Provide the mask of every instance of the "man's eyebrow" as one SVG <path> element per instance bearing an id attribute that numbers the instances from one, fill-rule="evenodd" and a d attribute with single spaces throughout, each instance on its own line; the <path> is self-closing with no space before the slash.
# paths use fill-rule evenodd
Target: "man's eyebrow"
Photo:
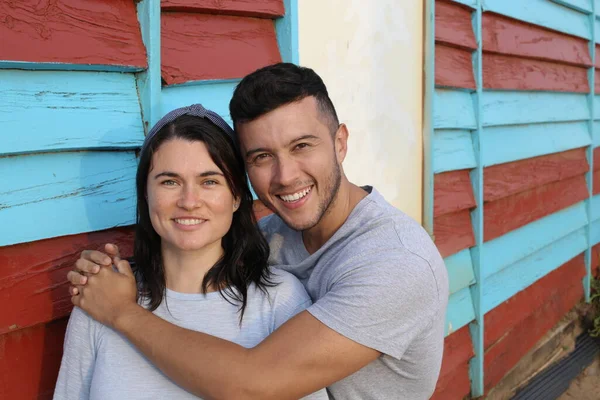
<path id="1" fill-rule="evenodd" d="M 311 134 L 307 134 L 293 139 L 289 142 L 288 142 L 287 146 L 289 146 L 299 141 L 306 140 L 320 140 L 320 138 L 314 135 Z M 263 152 L 268 152 L 269 150 L 268 148 L 260 147 L 262 148 L 258 148 L 252 149 L 246 152 L 245 156 L 248 158 L 252 155 L 256 153 Z"/>
<path id="2" fill-rule="evenodd" d="M 155 175 L 154 178 L 155 179 L 162 177 L 181 178 L 180 175 L 174 172 L 169 171 L 165 171 Z M 205 177 L 217 175 L 220 176 L 224 176 L 222 172 L 218 171 L 210 170 L 209 171 L 205 171 L 199 174 L 198 173 L 198 177 Z"/>

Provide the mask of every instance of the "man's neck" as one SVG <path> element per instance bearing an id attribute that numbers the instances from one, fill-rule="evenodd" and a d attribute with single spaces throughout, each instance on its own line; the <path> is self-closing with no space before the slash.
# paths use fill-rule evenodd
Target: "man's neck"
<path id="1" fill-rule="evenodd" d="M 312 254 L 325 244 L 345 222 L 350 214 L 362 199 L 368 195 L 366 191 L 359 187 L 351 183 L 344 177 L 340 185 L 338 192 L 330 206 L 316 226 L 302 232 L 303 242 L 307 251 Z"/>

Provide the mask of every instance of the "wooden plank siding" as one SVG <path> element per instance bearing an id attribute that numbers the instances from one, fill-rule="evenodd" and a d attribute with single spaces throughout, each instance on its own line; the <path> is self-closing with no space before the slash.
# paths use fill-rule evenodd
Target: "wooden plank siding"
<path id="1" fill-rule="evenodd" d="M 471 339 L 468 327 L 464 327 L 456 332 L 446 337 L 444 344 L 444 356 L 438 381 L 432 400 L 462 399 L 470 392 L 469 369 L 469 361 L 474 355 Z"/>
<path id="2" fill-rule="evenodd" d="M 168 11 L 195 12 L 200 13 L 226 15 L 266 18 L 271 19 L 284 16 L 285 12 L 284 5 L 282 0 L 190 0 L 161 0 L 161 11 Z"/>
<path id="3" fill-rule="evenodd" d="M 485 349 L 485 386 L 487 391 L 497 384 L 535 344 L 548 331 L 570 310 L 583 298 L 583 287 L 581 282 L 585 272 L 584 258 L 582 254 L 573 259 L 486 314 Z"/>
<path id="4" fill-rule="evenodd" d="M 263 66 L 281 61 L 274 24 L 272 20 L 245 17 L 176 12 L 166 12 L 161 15 L 161 31 L 162 45 L 161 49 L 162 71 L 162 78 L 167 85 L 180 84 L 193 81 L 224 79 L 238 79 Z M 241 36 L 245 40 L 238 40 Z"/>
<path id="5" fill-rule="evenodd" d="M 3 22 L 0 26 L 0 66 L 14 68 L 22 67 L 40 69 L 77 69 L 135 71 L 143 70 L 147 66 L 145 49 L 143 45 L 134 2 L 130 0 L 97 0 L 75 1 L 59 0 L 51 1 L 22 0 L 20 1 L 0 1 L 0 13 Z"/>

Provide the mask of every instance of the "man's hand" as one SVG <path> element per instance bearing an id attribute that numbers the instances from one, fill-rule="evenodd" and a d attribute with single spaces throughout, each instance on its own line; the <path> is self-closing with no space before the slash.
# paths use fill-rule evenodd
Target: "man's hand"
<path id="1" fill-rule="evenodd" d="M 87 283 L 83 286 L 78 287 L 79 294 L 72 296 L 72 303 L 87 312 L 91 317 L 104 324 L 115 328 L 119 321 L 119 317 L 126 315 L 128 312 L 139 308 L 137 301 L 137 294 L 136 281 L 129 264 L 126 260 L 118 260 L 115 264 L 118 271 L 114 271 L 111 267 L 102 266 L 96 274 L 87 277 Z"/>
<path id="2" fill-rule="evenodd" d="M 93 250 L 84 250 L 75 264 L 75 269 L 67 274 L 67 278 L 70 282 L 72 286 L 69 287 L 70 296 L 75 296 L 79 294 L 80 289 L 79 287 L 86 284 L 89 276 L 96 274 L 99 272 L 102 266 L 109 267 L 113 264 L 117 265 L 120 260 L 119 247 L 110 243 L 105 245 L 104 249 L 106 253 Z"/>

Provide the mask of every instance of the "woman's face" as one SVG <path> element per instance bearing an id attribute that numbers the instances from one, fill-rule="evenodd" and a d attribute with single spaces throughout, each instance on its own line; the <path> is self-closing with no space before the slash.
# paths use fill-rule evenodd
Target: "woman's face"
<path id="1" fill-rule="evenodd" d="M 199 141 L 189 141 L 181 139 L 173 139 L 163 143 L 153 155 L 147 181 L 147 197 L 151 222 L 156 232 L 161 238 L 163 250 L 190 251 L 220 249 L 222 237 L 227 233 L 231 226 L 233 213 L 238 207 L 223 173 L 212 160 L 204 143 Z"/>

